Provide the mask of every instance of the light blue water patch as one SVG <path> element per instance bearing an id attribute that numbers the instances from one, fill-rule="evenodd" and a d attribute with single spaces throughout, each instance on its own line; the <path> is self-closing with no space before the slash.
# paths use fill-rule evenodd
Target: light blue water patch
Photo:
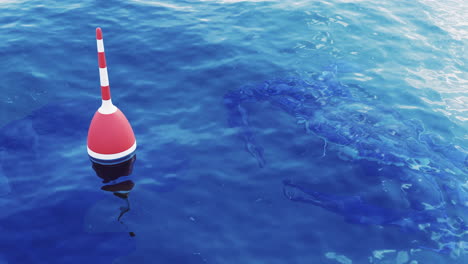
<path id="1" fill-rule="evenodd" d="M 266 166 L 263 147 L 259 143 L 250 122 L 249 109 L 244 105 L 259 103 L 266 101 L 293 117 L 306 133 L 324 140 L 324 158 L 328 145 L 338 152 L 338 156 L 343 160 L 358 164 L 363 160 L 366 168 L 375 167 L 375 171 L 369 176 L 392 180 L 401 187 L 400 196 L 408 205 L 401 208 L 395 205 L 390 209 L 385 209 L 380 200 L 369 204 L 360 196 L 344 196 L 307 189 L 288 180 L 284 182 L 286 188 L 285 195 L 290 200 L 315 205 L 342 215 L 349 223 L 399 226 L 405 229 L 422 230 L 441 244 L 434 250 L 448 252 L 456 255 L 465 254 L 464 237 L 467 230 L 466 216 L 463 212 L 467 210 L 468 194 L 463 185 L 467 180 L 468 171 L 466 165 L 467 151 L 451 139 L 445 139 L 439 134 L 426 130 L 425 124 L 418 120 L 405 118 L 397 111 L 384 105 L 370 92 L 371 88 L 342 84 L 337 77 L 336 67 L 332 67 L 331 71 L 324 71 L 310 79 L 290 78 L 280 78 L 266 81 L 260 84 L 245 86 L 227 93 L 223 99 L 229 113 L 229 124 L 239 130 L 239 136 L 244 142 L 245 148 L 257 161 L 260 167 Z M 460 212 L 448 216 L 452 206 L 458 208 Z M 389 192 L 384 185 L 384 191 Z M 455 225 L 450 219 L 455 219 Z"/>

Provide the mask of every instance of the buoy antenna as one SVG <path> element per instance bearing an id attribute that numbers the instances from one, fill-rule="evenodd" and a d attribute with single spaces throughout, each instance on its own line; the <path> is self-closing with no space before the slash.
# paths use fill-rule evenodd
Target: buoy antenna
<path id="1" fill-rule="evenodd" d="M 103 36 L 101 28 L 97 27 L 99 28 L 96 28 L 96 38 L 97 44 L 98 58 L 99 72 L 100 78 L 101 92 L 102 100 L 105 101 L 110 100 L 111 98 L 109 82 L 105 55 L 104 49 Z"/>

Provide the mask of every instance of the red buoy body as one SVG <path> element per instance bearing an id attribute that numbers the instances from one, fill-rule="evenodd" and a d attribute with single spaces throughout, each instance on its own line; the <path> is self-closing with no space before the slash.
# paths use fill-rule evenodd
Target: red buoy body
<path id="1" fill-rule="evenodd" d="M 92 161 L 101 164 L 116 164 L 127 161 L 134 156 L 136 148 L 136 141 L 132 127 L 125 116 L 118 108 L 113 105 L 111 98 L 110 89 L 107 71 L 102 33 L 101 29 L 97 27 L 96 32 L 98 55 L 98 61 L 100 76 L 102 104 L 95 114 L 91 122 L 88 133 L 87 148 L 88 154 Z"/>

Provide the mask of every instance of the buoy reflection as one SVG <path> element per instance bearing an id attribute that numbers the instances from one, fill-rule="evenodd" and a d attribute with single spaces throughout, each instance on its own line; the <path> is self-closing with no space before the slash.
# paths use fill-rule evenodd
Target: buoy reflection
<path id="1" fill-rule="evenodd" d="M 113 195 L 121 199 L 125 202 L 125 205 L 121 206 L 119 215 L 117 219 L 120 223 L 125 224 L 121 219 L 126 213 L 130 211 L 129 194 L 136 184 L 131 180 L 125 179 L 126 176 L 130 176 L 133 170 L 134 163 L 136 159 L 136 155 L 130 159 L 124 162 L 118 164 L 110 165 L 105 165 L 97 163 L 92 161 L 92 167 L 96 173 L 103 181 L 102 181 L 105 185 L 101 187 L 101 190 L 114 193 Z M 135 236 L 135 232 L 129 232 L 129 236 L 133 237 Z"/>

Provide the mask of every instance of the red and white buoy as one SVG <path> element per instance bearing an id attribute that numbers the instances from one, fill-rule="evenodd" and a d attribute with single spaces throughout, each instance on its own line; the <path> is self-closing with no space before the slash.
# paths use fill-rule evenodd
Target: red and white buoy
<path id="1" fill-rule="evenodd" d="M 136 148 L 136 140 L 131 126 L 124 114 L 112 103 L 105 57 L 102 31 L 101 28 L 97 28 L 96 33 L 98 56 L 102 103 L 101 107 L 97 110 L 91 122 L 88 133 L 87 146 L 87 152 L 93 162 L 105 165 L 116 164 L 127 161 L 134 156 Z"/>

